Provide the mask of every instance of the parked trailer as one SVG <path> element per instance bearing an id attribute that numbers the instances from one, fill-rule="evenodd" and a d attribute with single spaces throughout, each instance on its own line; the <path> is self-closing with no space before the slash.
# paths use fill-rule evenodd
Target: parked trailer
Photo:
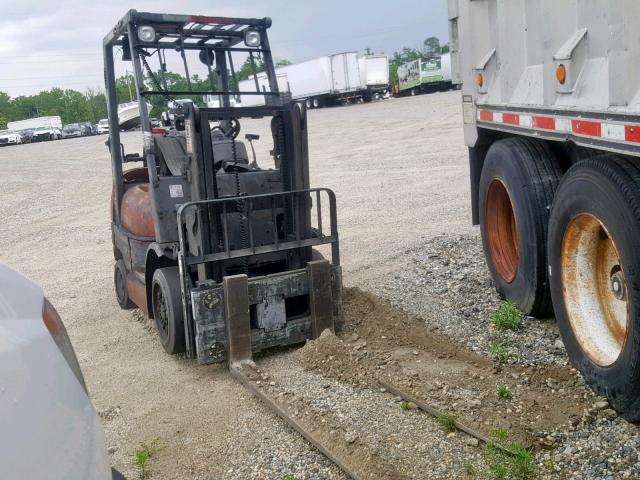
<path id="1" fill-rule="evenodd" d="M 42 117 L 32 118 L 28 119 L 9 122 L 7 125 L 9 130 L 20 130 L 42 128 L 56 128 L 61 129 L 62 125 L 61 116 L 44 116 Z"/>
<path id="2" fill-rule="evenodd" d="M 524 0 L 516 2 L 493 0 L 448 0 L 452 53 L 461 77 L 465 142 L 469 148 L 473 222 L 480 225 L 486 259 L 497 290 L 527 313 L 540 317 L 554 312 L 568 356 L 594 390 L 608 397 L 612 406 L 629 421 L 640 421 L 640 32 L 634 22 L 640 17 L 640 2 L 625 0 L 598 2 L 586 0 Z"/>
<path id="3" fill-rule="evenodd" d="M 308 108 L 317 108 L 342 101 L 346 101 L 362 97 L 361 81 L 356 51 L 325 56 L 299 63 L 280 67 L 276 69 L 276 74 L 279 78 L 278 83 L 283 86 L 287 85 L 289 90 L 280 90 L 284 92 L 289 92 L 294 100 L 305 100 Z M 254 95 L 241 98 L 242 106 L 256 106 L 264 103 L 263 97 Z M 256 79 L 252 78 L 239 83 L 240 92 L 249 87 L 255 88 Z M 267 77 L 265 73 L 259 73 L 256 78 L 261 90 L 263 86 L 268 89 Z"/>
<path id="4" fill-rule="evenodd" d="M 447 90 L 452 87 L 451 68 L 451 58 L 449 53 L 436 58 L 426 59 L 418 59 L 399 66 L 397 71 L 398 75 L 397 96 L 412 95 L 440 90 Z"/>
<path id="5" fill-rule="evenodd" d="M 389 91 L 389 58 L 385 55 L 366 55 L 358 58 L 358 63 L 360 75 L 363 100 L 370 101 L 375 98 L 380 98 Z"/>

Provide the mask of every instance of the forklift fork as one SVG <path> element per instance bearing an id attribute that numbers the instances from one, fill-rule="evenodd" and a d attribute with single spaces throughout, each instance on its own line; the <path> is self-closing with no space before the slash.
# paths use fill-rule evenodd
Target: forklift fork
<path id="1" fill-rule="evenodd" d="M 225 323 L 227 338 L 227 358 L 230 369 L 236 365 L 252 361 L 250 315 L 248 285 L 248 276 L 243 274 L 224 277 L 223 281 L 224 297 Z M 318 338 L 323 331 L 328 329 L 335 334 L 335 327 L 333 317 L 333 297 L 331 285 L 331 263 L 327 260 L 317 260 L 307 263 L 308 278 L 310 282 L 309 289 L 309 302 L 311 322 L 312 339 Z"/>

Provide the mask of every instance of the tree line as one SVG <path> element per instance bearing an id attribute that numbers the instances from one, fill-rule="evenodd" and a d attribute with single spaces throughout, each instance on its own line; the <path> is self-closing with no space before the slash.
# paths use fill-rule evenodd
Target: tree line
<path id="1" fill-rule="evenodd" d="M 72 89 L 65 89 L 56 87 L 33 95 L 24 95 L 13 98 L 5 92 L 0 91 L 0 129 L 7 129 L 7 122 L 43 116 L 60 116 L 64 124 L 86 121 L 95 123 L 101 119 L 107 118 L 106 94 L 100 89 L 88 89 L 83 92 Z M 171 90 L 189 90 L 188 81 L 183 75 L 171 72 L 155 71 L 153 77 L 146 75 L 145 80 L 146 87 L 155 90 L 155 81 L 159 82 L 161 87 Z M 136 99 L 135 83 L 132 74 L 127 74 L 116 79 L 116 88 L 118 103 L 125 103 Z M 159 117 L 167 108 L 168 99 L 164 96 L 154 95 L 149 97 L 152 108 L 150 113 L 151 117 Z M 237 89 L 237 82 L 248 79 L 254 73 L 249 58 L 236 70 L 236 81 L 231 81 L 230 89 Z M 211 90 L 211 79 L 193 74 L 190 80 L 192 91 L 197 92 Z M 197 105 L 203 106 L 205 102 L 201 94 L 190 97 Z M 264 71 L 264 64 L 260 61 L 256 61 L 256 72 Z M 289 60 L 279 60 L 276 65 L 290 64 Z M 186 98 L 182 95 L 178 98 Z"/>
<path id="2" fill-rule="evenodd" d="M 56 87 L 33 95 L 26 95 L 13 98 L 0 90 L 0 129 L 5 129 L 9 121 L 45 116 L 60 116 L 64 124 L 85 121 L 95 122 L 108 116 L 105 92 L 99 89 L 88 89 L 83 92 L 71 89 L 64 89 Z M 448 45 L 442 45 L 436 36 L 425 39 L 421 48 L 404 47 L 402 50 L 394 52 L 390 59 L 390 82 L 393 83 L 397 78 L 397 69 L 401 64 L 421 58 L 436 56 L 450 51 Z M 189 83 L 183 75 L 171 72 L 155 71 L 152 76 L 146 76 L 145 81 L 148 88 L 156 89 L 154 83 L 158 81 L 169 90 L 189 90 Z M 119 77 L 116 81 L 116 90 L 119 104 L 136 99 L 135 83 L 132 74 Z M 236 81 L 231 81 L 230 89 L 237 90 L 237 82 L 250 78 L 254 71 L 248 58 L 236 72 Z M 159 117 L 162 111 L 167 109 L 167 97 L 155 95 L 149 98 L 152 108 L 150 113 L 151 117 Z M 211 90 L 211 80 L 194 74 L 190 80 L 191 88 L 194 92 Z M 203 96 L 196 94 L 190 97 L 197 105 L 204 106 Z M 264 64 L 257 60 L 256 65 L 256 72 L 264 72 Z M 287 59 L 277 61 L 276 66 L 292 64 Z M 370 49 L 366 49 L 367 55 L 372 53 Z"/>

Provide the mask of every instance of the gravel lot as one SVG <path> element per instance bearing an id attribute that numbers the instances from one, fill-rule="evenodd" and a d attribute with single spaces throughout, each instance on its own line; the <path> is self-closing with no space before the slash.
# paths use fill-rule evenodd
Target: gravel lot
<path id="1" fill-rule="evenodd" d="M 514 422 L 538 416 L 557 427 L 529 433 L 546 445 L 537 453 L 538 475 L 543 478 L 640 478 L 640 435 L 637 427 L 620 420 L 571 373 L 553 320 L 526 320 L 523 329 L 509 334 L 507 341 L 513 357 L 506 370 L 493 373 L 489 354 L 490 316 L 499 303 L 484 267 L 478 233 L 470 224 L 467 161 L 462 135 L 459 92 L 449 92 L 361 105 L 309 111 L 312 185 L 333 188 L 337 195 L 345 284 L 367 290 L 418 317 L 427 330 L 464 346 L 477 360 L 446 364 L 477 368 L 474 394 L 489 406 L 486 382 L 520 372 L 554 372 L 530 388 L 541 395 L 560 395 L 565 381 L 577 396 L 572 418 L 550 420 L 544 408 L 516 416 L 520 398 L 513 399 Z M 344 479 L 340 471 L 234 382 L 225 366 L 200 366 L 188 360 L 165 356 L 151 325 L 137 314 L 119 310 L 112 288 L 113 261 L 109 226 L 110 166 L 103 136 L 0 149 L 0 170 L 2 177 L 0 223 L 0 260 L 41 284 L 65 321 L 83 369 L 95 407 L 102 416 L 113 464 L 130 478 L 138 476 L 131 458 L 135 447 L 142 443 L 155 447 L 150 466 L 152 478 L 175 479 L 311 479 Z M 272 376 L 334 422 L 348 428 L 411 478 L 449 478 L 467 476 L 467 462 L 479 473 L 487 466 L 485 452 L 459 433 L 447 437 L 427 415 L 399 410 L 397 399 L 369 383 L 350 382 L 341 377 L 347 370 L 327 371 L 321 363 L 305 363 L 295 351 L 279 351 L 258 361 Z M 409 362 L 414 352 L 402 350 L 410 343 L 400 335 L 391 346 L 360 326 L 358 331 L 372 346 L 362 371 L 379 373 L 378 359 L 398 354 L 389 365 L 416 370 L 419 377 L 430 373 Z M 428 343 L 418 347 L 418 357 L 441 359 L 438 348 Z M 139 150 L 139 133 L 123 134 L 126 151 Z M 435 402 L 448 400 L 440 394 L 423 392 Z M 498 409 L 490 418 L 497 421 L 502 414 Z M 523 385 L 522 402 L 530 387 Z"/>

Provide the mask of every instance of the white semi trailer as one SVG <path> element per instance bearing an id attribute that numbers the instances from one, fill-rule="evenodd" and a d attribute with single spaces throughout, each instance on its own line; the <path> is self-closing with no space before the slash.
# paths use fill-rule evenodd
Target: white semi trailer
<path id="1" fill-rule="evenodd" d="M 629 0 L 448 0 L 454 80 L 461 80 L 465 141 L 469 149 L 473 221 L 480 226 L 487 264 L 499 292 L 531 315 L 544 316 L 554 313 L 570 360 L 594 390 L 607 396 L 612 406 L 630 421 L 640 421 L 640 30 L 636 24 L 640 14 L 640 2 Z"/>
<path id="2" fill-rule="evenodd" d="M 278 67 L 276 73 L 280 92 L 289 92 L 294 100 L 305 100 L 308 108 L 318 108 L 323 106 L 362 98 L 367 88 L 362 85 L 357 52 L 348 52 L 325 56 L 299 63 Z M 264 103 L 264 97 L 255 95 L 246 95 L 241 98 L 241 106 L 252 106 Z M 252 78 L 239 82 L 239 91 L 255 91 L 256 79 Z M 268 90 L 266 73 L 260 73 L 256 76 L 259 87 Z"/>
<path id="3" fill-rule="evenodd" d="M 358 58 L 358 63 L 361 81 L 362 97 L 364 101 L 369 101 L 375 98 L 379 98 L 388 92 L 389 88 L 389 58 L 385 55 L 382 54 L 378 55 L 366 55 Z"/>

